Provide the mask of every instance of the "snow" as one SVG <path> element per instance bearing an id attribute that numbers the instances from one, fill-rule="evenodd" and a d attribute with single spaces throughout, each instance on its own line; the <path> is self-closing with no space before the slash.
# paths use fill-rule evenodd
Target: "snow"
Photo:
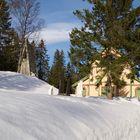
<path id="1" fill-rule="evenodd" d="M 58 93 L 58 89 L 35 77 L 27 76 L 26 76 L 22 74 L 11 72 L 6 72 L 0 71 L 0 90 L 7 91 L 7 90 L 14 91 L 31 91 L 35 93 L 39 93 L 50 94 L 57 95 Z M 50 92 L 54 91 L 53 92 L 53 93 Z"/>
<path id="2" fill-rule="evenodd" d="M 130 101 L 123 98 L 116 98 L 113 100 L 108 100 L 104 98 L 94 97 L 90 97 L 86 98 L 82 97 L 51 96 L 43 93 L 42 87 L 43 89 L 42 81 L 32 80 L 32 78 L 21 75 L 18 77 L 19 74 L 8 72 L 0 72 L 0 136 L 0 140 L 140 140 L 140 103 L 135 98 Z"/>
<path id="3" fill-rule="evenodd" d="M 79 82 L 76 89 L 75 94 L 77 97 L 82 97 L 83 95 L 83 81 L 82 80 L 80 81 Z"/>

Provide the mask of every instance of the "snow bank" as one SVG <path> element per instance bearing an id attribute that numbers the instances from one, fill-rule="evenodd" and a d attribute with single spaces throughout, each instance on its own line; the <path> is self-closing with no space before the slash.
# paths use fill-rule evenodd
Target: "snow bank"
<path id="1" fill-rule="evenodd" d="M 29 94 L 23 93 L 19 94 L 18 92 L 13 94 L 6 92 L 0 92 L 0 139 L 3 140 L 140 140 L 140 105 L 137 101 L 132 102 L 119 100 L 109 101 L 105 99 L 91 98 L 80 98 L 68 97 L 54 96 L 50 96 L 43 94 Z"/>
<path id="2" fill-rule="evenodd" d="M 135 98 L 130 101 L 122 98 L 112 100 L 112 101 L 103 98 L 91 97 L 87 98 L 83 98 L 56 96 L 50 96 L 46 94 L 41 94 L 44 89 L 44 83 L 40 82 L 35 78 L 30 78 L 19 74 L 11 73 L 4 73 L 0 72 L 0 88 L 4 90 L 0 90 L 0 140 L 140 140 L 140 104 Z M 34 94 L 36 89 L 39 89 L 38 93 Z"/>
<path id="3" fill-rule="evenodd" d="M 58 93 L 58 89 L 35 77 L 27 76 L 17 73 L 11 72 L 6 72 L 0 71 L 0 90 L 7 91 L 7 90 L 12 91 L 31 91 L 35 93 L 41 93 L 57 95 Z"/>

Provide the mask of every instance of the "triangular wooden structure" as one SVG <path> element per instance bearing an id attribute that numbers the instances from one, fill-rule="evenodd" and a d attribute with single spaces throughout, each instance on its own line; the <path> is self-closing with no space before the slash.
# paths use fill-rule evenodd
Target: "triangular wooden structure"
<path id="1" fill-rule="evenodd" d="M 24 44 L 22 48 L 21 48 L 19 60 L 18 65 L 18 72 L 23 74 L 25 75 L 32 76 L 30 75 L 35 75 L 36 73 L 35 58 L 35 50 L 34 46 L 29 44 L 27 39 L 26 39 Z"/>

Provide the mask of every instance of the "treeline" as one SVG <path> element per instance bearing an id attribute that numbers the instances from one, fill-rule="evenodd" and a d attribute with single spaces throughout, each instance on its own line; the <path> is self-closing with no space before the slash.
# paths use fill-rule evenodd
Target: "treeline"
<path id="1" fill-rule="evenodd" d="M 78 75 L 74 67 L 70 62 L 66 64 L 65 63 L 65 58 L 63 50 L 56 50 L 55 54 L 54 55 L 54 60 L 52 65 L 50 69 L 50 71 L 48 77 L 48 84 L 49 82 L 52 86 L 53 85 L 59 89 L 59 94 L 68 95 L 72 94 L 74 92 L 71 86 L 74 83 L 78 80 Z"/>
<path id="2" fill-rule="evenodd" d="M 64 95 L 69 95 L 75 92 L 73 91 L 72 87 L 72 84 L 76 82 L 79 78 L 78 76 L 79 76 L 75 68 L 70 62 L 66 63 L 65 62 L 65 55 L 63 51 L 64 50 L 56 50 L 54 54 L 53 63 L 54 64 L 49 65 L 49 57 L 47 49 L 47 46 L 46 48 L 43 40 L 41 40 L 38 46 L 35 47 L 36 65 L 37 71 L 36 73 L 39 79 L 43 80 L 59 89 L 59 94 Z"/>
<path id="3" fill-rule="evenodd" d="M 39 8 L 39 3 L 35 0 L 23 0 L 25 1 L 19 0 L 0 0 L 0 70 L 7 71 L 17 71 L 19 57 L 21 48 L 23 47 L 26 38 L 28 41 L 31 34 L 33 35 L 35 32 L 41 28 L 42 24 L 41 20 L 38 18 L 40 7 Z"/>
<path id="4" fill-rule="evenodd" d="M 38 44 L 34 39 L 38 37 L 33 37 L 34 42 L 31 43 L 36 47 L 35 55 L 36 53 L 36 58 L 37 74 L 39 78 L 53 85 L 59 89 L 59 93 L 68 95 L 72 93 L 71 85 L 76 81 L 82 78 L 91 72 L 93 62 L 98 62 L 98 67 L 102 68 L 103 72 L 102 76 L 107 75 L 107 86 L 110 87 L 110 92 L 108 96 L 112 97 L 111 88 L 113 84 L 117 86 L 118 89 L 124 85 L 124 79 L 121 79 L 121 76 L 125 68 L 128 67 L 131 72 L 127 76 L 131 82 L 137 77 L 139 77 L 140 71 L 140 6 L 134 7 L 133 4 L 134 0 L 86 0 L 91 5 L 91 9 L 78 10 L 73 13 L 83 22 L 83 26 L 80 28 L 74 28 L 70 34 L 71 47 L 69 54 L 71 63 L 65 64 L 64 56 L 64 52 L 60 50 L 56 50 L 54 57 L 54 61 L 52 65 L 53 66 L 49 66 L 49 57 L 43 41 L 42 39 Z M 31 35 L 36 35 L 37 31 L 42 27 L 43 21 L 38 17 L 40 8 L 38 0 L 0 0 L 0 70 L 17 71 L 17 67 L 19 56 L 20 48 L 24 46 L 25 39 L 31 37 Z M 11 22 L 13 22 L 15 28 L 11 27 Z M 13 21 L 11 17 L 15 17 Z M 119 54 L 119 57 L 115 56 Z M 14 21 L 17 23 L 15 25 Z"/>
<path id="5" fill-rule="evenodd" d="M 54 59 L 53 63 L 50 67 L 49 64 L 49 58 L 48 51 L 45 44 L 43 40 L 38 41 L 38 44 L 34 39 L 38 37 L 36 36 L 32 40 L 32 42 L 29 42 L 30 35 L 39 30 L 41 27 L 42 22 L 41 21 L 38 17 L 40 7 L 38 1 L 34 0 L 23 0 L 25 1 L 17 0 L 0 0 L 0 70 L 3 71 L 13 71 L 17 72 L 19 59 L 21 50 L 24 45 L 26 39 L 28 40 L 28 44 L 34 48 L 35 52 L 36 74 L 36 75 L 40 79 L 45 81 L 59 89 L 59 94 L 68 95 L 72 94 L 73 90 L 71 86 L 77 79 L 78 77 L 76 73 L 77 73 L 75 69 L 72 64 L 68 63 L 67 65 L 65 62 L 65 58 L 63 50 L 57 50 L 54 54 Z M 16 25 L 12 26 L 12 23 Z M 13 22 L 16 21 L 16 24 Z"/>

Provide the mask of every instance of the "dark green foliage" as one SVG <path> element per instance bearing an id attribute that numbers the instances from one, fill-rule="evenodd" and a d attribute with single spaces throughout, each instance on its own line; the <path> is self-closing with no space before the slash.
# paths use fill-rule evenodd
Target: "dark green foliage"
<path id="1" fill-rule="evenodd" d="M 11 30 L 11 19 L 9 13 L 9 8 L 5 0 L 1 0 L 0 3 L 0 48 L 3 48 L 4 47 L 11 42 L 10 38 L 9 37 Z"/>
<path id="2" fill-rule="evenodd" d="M 126 65 L 129 65 L 132 71 L 131 74 L 131 78 L 134 78 L 137 73 L 140 66 L 140 41 L 139 43 L 140 37 L 140 6 L 136 8 L 132 7 L 133 1 L 134 0 L 87 0 L 92 6 L 91 10 L 86 9 L 82 11 L 77 10 L 74 14 L 83 22 L 84 26 L 80 29 L 74 28 L 70 35 L 71 41 L 72 46 L 70 52 L 70 57 L 73 64 L 81 71 L 85 69 L 90 69 L 90 65 L 97 60 L 100 62 L 98 66 L 104 68 L 104 71 L 108 77 L 108 81 L 107 82 L 109 86 L 113 83 L 120 87 L 124 85 L 124 81 L 120 80 L 120 76 L 122 72 Z M 116 53 L 112 53 L 113 50 Z M 77 58 L 74 60 L 73 58 Z"/>
<path id="3" fill-rule="evenodd" d="M 78 29 L 74 29 L 70 35 L 71 39 L 71 42 L 72 46 L 71 46 L 69 55 L 71 60 L 71 63 L 76 66 L 77 70 L 77 73 L 79 73 L 79 79 L 84 77 L 85 76 L 90 72 L 90 71 L 89 67 L 90 68 L 92 63 L 94 59 L 93 56 L 96 55 L 97 51 L 97 50 L 98 49 L 93 47 L 93 43 L 90 38 L 90 33 L 87 33 L 83 31 L 79 31 Z"/>
<path id="4" fill-rule="evenodd" d="M 10 44 L 6 47 L 5 47 L 3 51 L 4 53 L 4 60 L 3 58 L 4 64 L 4 69 L 2 70 L 8 71 L 12 71 L 16 72 L 17 70 L 18 63 L 19 57 L 19 49 L 20 51 L 19 45 L 19 41 L 18 36 L 16 32 L 12 31 L 11 37 L 12 35 L 12 40 Z"/>
<path id="5" fill-rule="evenodd" d="M 66 95 L 70 96 L 69 95 L 74 93 L 72 92 L 74 92 L 72 88 L 72 84 L 74 84 L 78 79 L 77 80 L 77 75 L 72 64 L 70 64 L 70 61 L 67 65 L 66 70 L 66 84 L 67 82 L 66 87 Z"/>
<path id="6" fill-rule="evenodd" d="M 0 3 L 0 70 L 7 71 L 16 71 L 17 69 L 18 58 L 19 50 L 19 44 L 18 37 L 16 33 L 11 27 L 11 19 L 9 13 L 9 8 L 5 0 L 1 0 Z"/>
<path id="7" fill-rule="evenodd" d="M 36 62 L 37 72 L 38 78 L 47 82 L 48 81 L 49 69 L 49 58 L 47 52 L 47 50 L 44 44 L 44 42 L 42 39 L 39 45 L 36 49 Z"/>
<path id="8" fill-rule="evenodd" d="M 67 77 L 67 81 L 66 90 L 66 95 L 69 96 L 71 95 L 69 94 L 73 94 L 72 93 L 71 80 L 71 78 L 69 77 Z"/>
<path id="9" fill-rule="evenodd" d="M 62 51 L 56 50 L 55 54 L 54 55 L 54 61 L 52 67 L 51 67 L 49 76 L 48 81 L 49 83 L 59 89 L 59 94 L 64 94 L 65 92 L 65 72 L 64 57 L 64 52 Z"/>

